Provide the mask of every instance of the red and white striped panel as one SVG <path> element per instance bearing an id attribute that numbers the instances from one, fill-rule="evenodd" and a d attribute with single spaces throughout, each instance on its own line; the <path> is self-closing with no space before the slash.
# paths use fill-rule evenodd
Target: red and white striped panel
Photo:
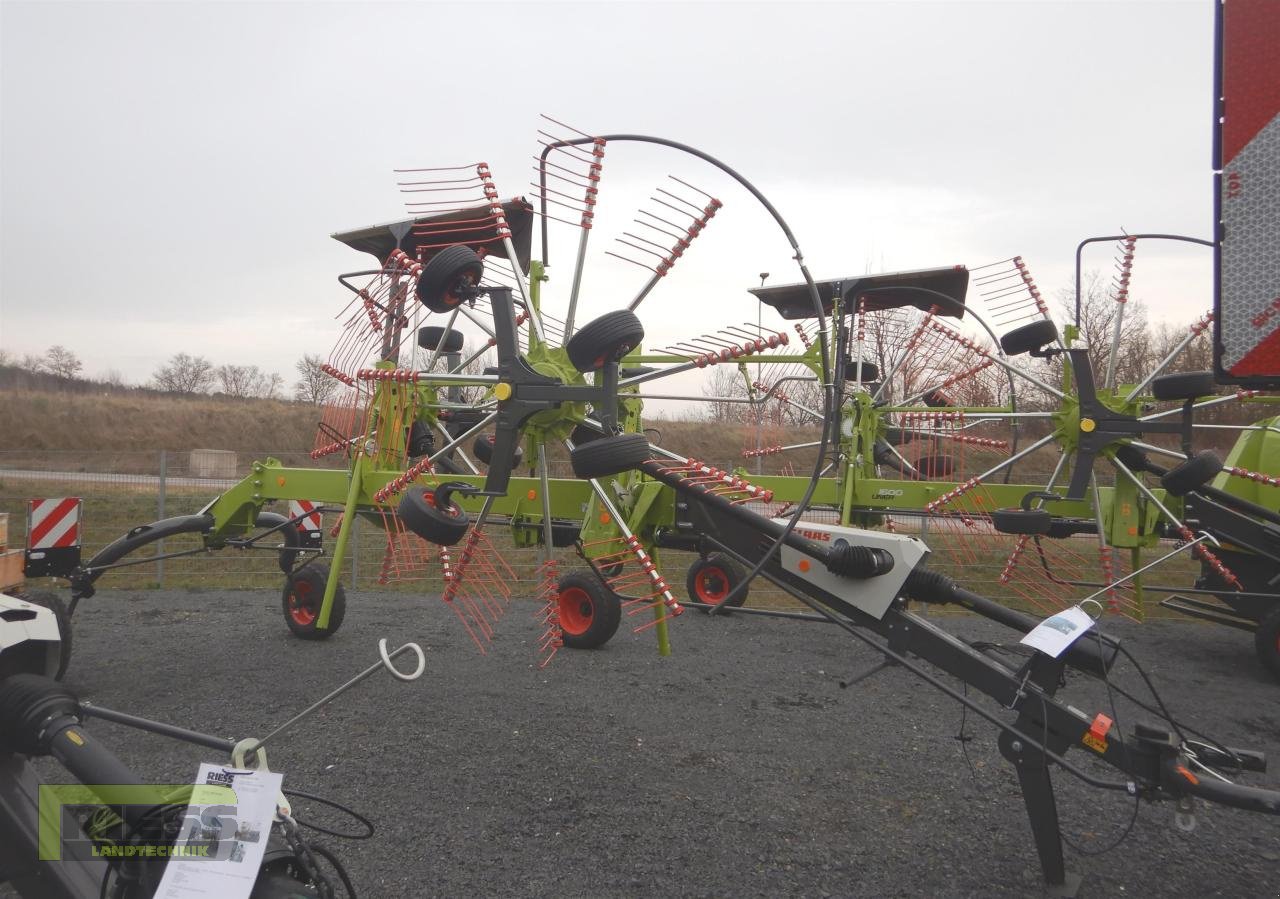
<path id="1" fill-rule="evenodd" d="M 81 498 L 55 498 L 51 499 L 34 499 L 29 501 L 27 540 L 27 548 L 32 550 L 76 547 L 81 544 Z"/>
<path id="2" fill-rule="evenodd" d="M 1217 250 L 1218 278 L 1215 351 L 1219 380 L 1262 388 L 1280 386 L 1280 137 L 1280 4 L 1273 0 L 1227 0 L 1221 7 L 1219 60 L 1221 87 L 1221 119 L 1217 129 L 1218 144 L 1220 229 Z"/>
<path id="3" fill-rule="evenodd" d="M 318 511 L 320 504 L 309 501 L 289 501 L 289 519 L 297 519 L 297 525 L 300 530 L 307 531 L 320 531 L 323 527 L 322 513 Z"/>

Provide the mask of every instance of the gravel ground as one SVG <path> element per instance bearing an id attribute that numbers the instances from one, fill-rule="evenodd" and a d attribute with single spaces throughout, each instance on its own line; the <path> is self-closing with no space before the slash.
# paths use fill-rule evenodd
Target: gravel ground
<path id="1" fill-rule="evenodd" d="M 447 610 L 434 598 L 367 594 L 352 598 L 343 631 L 326 643 L 310 644 L 288 637 L 273 593 L 200 590 L 100 593 L 77 612 L 70 684 L 99 704 L 227 736 L 260 735 L 376 659 L 376 641 L 418 640 L 427 652 L 428 673 L 411 685 L 379 675 L 348 693 L 270 748 L 271 767 L 285 772 L 285 785 L 341 800 L 374 819 L 378 835 L 366 843 L 325 840 L 340 852 L 363 896 L 1033 896 L 1042 894 L 1038 864 L 1012 769 L 998 757 L 994 728 L 970 714 L 967 765 L 957 738 L 961 707 L 905 671 L 887 670 L 847 690 L 839 682 L 876 661 L 869 649 L 834 627 L 802 622 L 686 614 L 672 627 L 673 656 L 659 658 L 651 635 L 622 632 L 600 652 L 562 651 L 547 669 L 538 670 L 532 603 L 512 605 L 488 654 L 480 656 Z M 1221 808 L 1204 809 L 1192 834 L 1176 830 L 1168 803 L 1142 806 L 1131 834 L 1119 849 L 1091 858 L 1069 850 L 1068 868 L 1086 875 L 1081 895 L 1277 896 L 1280 871 L 1280 819 Z M 1224 628 L 1168 621 L 1140 626 L 1121 621 L 1107 625 L 1143 661 L 1175 715 L 1226 743 L 1280 754 L 1280 686 L 1265 677 L 1246 634 Z M 1131 819 L 1131 799 L 1092 789 L 1058 772 L 1059 806 L 1067 836 L 1086 847 L 1111 843 Z M 188 780 L 209 752 L 100 722 L 90 724 L 127 762 L 158 780 Z M 1099 684 L 1077 677 L 1062 694 L 1089 714 L 1109 708 Z M 1013 640 L 1008 633 L 971 617 L 936 619 L 963 638 Z M 1116 682 L 1139 693 L 1140 683 L 1128 667 L 1117 670 Z M 1121 723 L 1152 718 L 1120 705 Z M 1280 772 L 1247 781 L 1280 789 Z M 1094 768 L 1086 752 L 1072 752 L 1071 759 Z"/>

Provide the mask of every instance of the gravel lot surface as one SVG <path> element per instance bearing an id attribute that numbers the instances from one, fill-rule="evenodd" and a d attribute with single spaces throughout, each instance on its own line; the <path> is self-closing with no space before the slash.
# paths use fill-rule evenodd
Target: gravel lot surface
<path id="1" fill-rule="evenodd" d="M 969 714 L 968 766 L 960 749 L 960 706 L 905 671 L 889 669 L 847 690 L 839 682 L 875 662 L 872 651 L 834 627 L 802 622 L 686 614 L 672 626 L 673 656 L 659 658 L 652 635 L 622 632 L 600 652 L 564 651 L 539 671 L 531 602 L 512 605 L 488 654 L 481 656 L 436 598 L 367 594 L 352 597 L 343 630 L 327 643 L 305 643 L 287 635 L 274 593 L 199 591 L 103 592 L 80 606 L 69 684 L 100 704 L 226 736 L 261 735 L 376 659 L 376 639 L 418 640 L 427 652 L 429 670 L 419 682 L 404 685 L 381 674 L 359 686 L 270 747 L 271 767 L 285 772 L 285 785 L 347 802 L 374 820 L 378 835 L 364 843 L 324 840 L 344 857 L 362 896 L 1041 896 L 1038 864 L 1013 771 L 997 754 L 994 728 Z M 1168 803 L 1142 806 L 1127 842 L 1099 858 L 1069 851 L 1068 867 L 1086 875 L 1081 895 L 1272 896 L 1280 889 L 1280 819 L 1215 807 L 1201 810 L 1194 833 L 1179 831 Z M 1175 715 L 1226 743 L 1280 755 L 1280 690 L 1255 661 L 1250 636 L 1225 628 L 1169 621 L 1139 626 L 1121 621 L 1107 624 L 1142 660 Z M 1133 803 L 1122 794 L 1094 790 L 1059 771 L 1059 807 L 1068 837 L 1086 847 L 1110 844 L 1131 820 Z M 153 780 L 188 780 L 210 752 L 95 721 L 89 727 Z M 1016 635 L 967 616 L 935 618 L 963 638 L 1016 641 Z M 1089 714 L 1110 708 L 1099 683 L 1075 677 L 1062 694 Z M 1153 718 L 1124 703 L 1118 708 L 1122 725 Z M 1126 664 L 1115 680 L 1137 694 L 1142 685 Z M 1245 780 L 1280 790 L 1280 770 Z M 1079 750 L 1069 757 L 1102 775 L 1112 775 Z"/>

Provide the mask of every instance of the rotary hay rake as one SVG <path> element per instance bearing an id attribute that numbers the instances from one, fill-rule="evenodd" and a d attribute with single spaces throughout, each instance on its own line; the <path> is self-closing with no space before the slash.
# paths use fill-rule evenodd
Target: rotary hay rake
<path id="1" fill-rule="evenodd" d="M 747 563 L 805 605 L 951 696 L 1000 730 L 1002 753 L 1015 763 L 1045 877 L 1053 885 L 1068 885 L 1048 766 L 1051 761 L 1098 787 L 1150 799 L 1173 798 L 1187 815 L 1194 797 L 1280 815 L 1280 794 L 1198 776 L 1217 767 L 1263 770 L 1259 754 L 1186 740 L 1179 732 L 1144 727 L 1123 736 L 1105 714 L 1091 718 L 1055 698 L 1067 666 L 1105 678 L 1120 647 L 1100 632 L 1056 658 L 1033 652 L 1019 668 L 956 639 L 907 609 L 907 599 L 965 607 L 1024 634 L 1035 622 L 924 568 L 929 548 L 912 534 L 865 530 L 853 523 L 893 522 L 907 487 L 926 491 L 917 510 L 944 520 L 938 509 L 986 491 L 992 503 L 1015 505 L 1027 487 L 986 482 L 1007 466 L 958 482 L 922 481 L 954 463 L 907 461 L 893 448 L 891 428 L 991 450 L 967 433 L 968 417 L 1021 415 L 1005 406 L 910 405 L 925 395 L 882 406 L 866 384 L 867 315 L 919 307 L 928 325 L 906 323 L 920 341 L 944 338 L 977 358 L 959 369 L 969 376 L 1017 367 L 937 319 L 963 313 L 963 268 L 816 284 L 783 220 L 748 182 L 705 154 L 666 140 L 619 135 L 547 139 L 543 156 L 584 144 L 578 251 L 566 317 L 557 321 L 541 309 L 545 266 L 528 255 L 534 208 L 519 199 L 500 201 L 487 166 L 412 172 L 406 188 L 431 194 L 432 214 L 337 237 L 384 260 L 377 269 L 341 279 L 354 293 L 341 338 L 325 368 L 344 388 L 320 424 L 315 456 L 345 456 L 346 470 L 288 469 L 271 459 L 255 464 L 251 476 L 197 513 L 137 528 L 69 575 L 76 600 L 92 594 L 94 581 L 130 552 L 164 537 L 197 534 L 203 548 L 259 548 L 278 553 L 287 578 L 283 598 L 286 621 L 297 636 L 316 640 L 334 634 L 347 611 L 336 571 L 356 516 L 378 522 L 387 532 L 386 576 L 414 578 L 437 565 L 446 601 L 482 652 L 512 594 L 511 575 L 488 526 L 502 520 L 517 545 L 541 547 L 536 592 L 544 664 L 561 645 L 597 646 L 610 638 L 624 611 L 642 617 L 667 652 L 667 623 L 682 610 L 657 563 L 664 547 L 696 548 L 711 567 Z M 765 204 L 792 244 L 816 324 L 797 333 L 805 353 L 784 353 L 791 341 L 786 329 L 732 328 L 648 354 L 638 350 L 645 331 L 633 312 L 722 206 L 708 201 L 661 258 L 628 307 L 573 325 L 606 144 L 634 139 L 688 151 L 728 173 Z M 749 483 L 743 476 L 650 444 L 642 432 L 643 385 L 662 377 L 745 360 L 804 366 L 821 383 L 823 432 L 814 472 L 801 492 L 795 478 Z M 339 510 L 332 567 L 307 558 L 293 519 L 264 510 L 267 502 L 305 498 Z M 1021 525 L 1095 519 L 1103 492 L 1075 463 L 1067 495 L 1011 515 Z M 1060 351 L 1078 388 L 1075 412 L 1049 414 L 1087 434 L 1092 399 L 1086 359 L 1067 334 Z M 929 661 L 1017 715 L 1011 723 L 938 679 L 909 656 Z M 465 318 L 498 351 L 496 368 L 475 374 L 482 351 L 465 356 L 456 323 Z M 1121 782 L 1094 777 L 1063 758 L 1069 748 L 1081 744 L 1126 776 Z M 589 569 L 561 573 L 554 549 L 573 542 Z M 804 523 L 801 516 L 817 503 L 838 510 L 844 524 Z M 550 477 L 551 450 L 567 450 L 576 480 Z M 877 458 L 911 479 L 876 481 Z M 1093 431 L 1112 433 L 1126 416 L 1112 410 Z M 1038 323 L 1024 349 L 1041 351 L 1047 331 Z M 852 390 L 845 390 L 848 351 L 856 351 Z M 1015 460 L 1052 441 L 1052 434 L 1011 455 Z M 481 478 L 466 450 L 467 442 L 488 473 Z M 534 477 L 512 476 L 519 463 L 532 467 Z M 963 388 L 947 373 L 941 391 Z M 1087 440 L 1078 440 L 1076 456 L 1088 458 Z M 722 584 L 720 602 L 736 600 Z M 778 397 L 776 381 L 761 397 Z"/>
<path id="2" fill-rule="evenodd" d="M 962 269 L 850 278 L 818 285 L 833 312 L 829 341 L 838 350 L 831 362 L 842 409 L 840 438 L 822 469 L 833 476 L 814 504 L 842 523 L 876 524 L 926 534 L 934 548 L 971 582 L 992 568 L 989 590 L 1045 611 L 1054 611 L 1101 590 L 1111 611 L 1142 619 L 1145 590 L 1212 595 L 1219 603 L 1177 595 L 1161 602 L 1167 608 L 1253 631 L 1260 661 L 1280 677 L 1277 527 L 1276 451 L 1274 418 L 1250 424 L 1196 422 L 1197 411 L 1276 401 L 1252 389 L 1221 396 L 1210 372 L 1176 372 L 1178 358 L 1210 326 L 1210 313 L 1198 320 L 1168 354 L 1128 384 L 1118 383 L 1120 339 L 1136 244 L 1143 239 L 1190 240 L 1158 234 L 1119 237 L 1112 333 L 1105 361 L 1092 358 L 1075 325 L 1060 335 L 1021 257 L 974 270 L 992 315 L 989 323 L 964 304 L 965 278 Z M 1193 545 L 1201 569 L 1195 585 L 1144 584 L 1145 559 L 1161 540 L 1190 545 L 1203 530 L 1224 548 Z M 760 404 L 770 400 L 817 417 L 778 388 L 811 377 L 813 320 L 795 324 L 810 353 L 763 383 L 742 372 Z M 804 284 L 752 291 L 786 316 L 802 317 Z M 1194 452 L 1195 435 L 1224 430 L 1241 432 L 1224 465 L 1212 451 Z M 806 481 L 758 475 L 753 481 L 782 502 L 795 502 Z M 1013 483 L 1014 467 L 1032 461 L 1045 468 L 1045 481 Z M 990 340 L 978 342 L 946 319 L 967 314 L 982 326 Z M 813 442 L 748 449 L 742 455 L 759 458 L 813 448 Z M 1173 458 L 1166 468 L 1149 457 Z M 1015 325 L 1000 336 L 993 326 Z"/>
<path id="3" fill-rule="evenodd" d="M 824 426 L 822 372 L 829 371 L 840 427 L 819 464 L 824 480 L 733 473 L 662 449 L 670 461 L 695 467 L 735 500 L 775 514 L 803 508 L 807 519 L 925 534 L 941 558 L 973 578 L 978 569 L 998 570 L 987 590 L 1048 612 L 1102 589 L 1109 610 L 1140 619 L 1144 614 L 1144 555 L 1163 539 L 1190 543 L 1203 527 L 1228 549 L 1194 545 L 1202 566 L 1197 584 L 1155 589 L 1217 597 L 1217 603 L 1180 596 L 1163 601 L 1174 609 L 1256 631 L 1259 657 L 1280 674 L 1274 570 L 1280 489 L 1268 471 L 1280 470 L 1271 423 L 1247 426 L 1223 468 L 1192 450 L 1190 436 L 1203 426 L 1191 414 L 1232 401 L 1265 402 L 1256 390 L 1195 401 L 1218 390 L 1208 375 L 1161 375 L 1209 324 L 1206 315 L 1168 356 L 1132 384 L 1118 384 L 1120 339 L 1138 242 L 1168 235 L 1121 235 L 1111 298 L 1117 313 L 1100 387 L 1076 327 L 1058 334 L 1041 293 L 1021 256 L 969 271 L 962 266 L 817 282 L 829 328 L 819 328 L 804 283 L 751 291 L 783 320 L 774 328 L 744 322 L 643 352 L 635 312 L 724 208 L 720 200 L 679 178 L 668 178 L 605 255 L 650 272 L 623 309 L 575 329 L 608 141 L 571 130 L 567 137 L 540 130 L 535 203 L 500 196 L 488 164 L 398 171 L 412 218 L 334 235 L 379 260 L 378 267 L 339 276 L 352 297 L 338 316 L 342 331 L 323 368 L 339 388 L 324 410 L 311 456 L 345 461 L 346 472 L 284 469 L 271 459 L 199 513 L 137 528 L 73 574 L 72 610 L 101 574 L 147 542 L 196 534 L 200 551 L 228 547 L 280 550 L 286 624 L 304 639 L 330 636 L 346 613 L 340 571 L 355 518 L 370 520 L 387 534 L 380 580 L 436 585 L 478 647 L 485 648 L 517 582 L 506 549 L 540 550 L 532 580 L 546 631 L 544 661 L 562 644 L 591 648 L 609 641 L 624 615 L 653 610 L 637 627 L 656 627 L 661 652 L 669 651 L 665 622 L 680 606 L 658 563 L 664 547 L 696 551 L 685 582 L 694 604 L 739 606 L 747 599 L 743 563 L 676 532 L 678 510 L 669 491 L 631 469 L 589 482 L 550 478 L 553 453 L 612 432 L 640 435 L 644 400 L 729 401 L 739 399 L 649 392 L 655 379 L 722 366 L 745 378 L 749 406 Z M 262 509 L 268 502 L 305 499 L 340 512 L 331 564 L 307 559 L 288 518 Z M 532 380 L 583 387 L 581 399 L 513 411 L 501 369 L 518 360 Z M 564 319 L 543 308 L 551 228 L 563 228 L 577 240 Z M 599 373 L 606 355 L 624 352 L 612 422 L 589 405 L 611 389 Z M 1044 481 L 1013 483 L 1014 466 L 1058 454 Z M 1144 474 L 1165 474 L 1151 454 L 1177 458 L 1169 488 L 1145 484 Z M 556 548 L 574 545 L 590 568 L 562 573 Z M 511 349 L 498 367 L 483 364 L 509 324 Z M 747 457 L 813 449 L 811 442 L 757 447 Z M 518 313 L 508 324 L 491 304 L 505 289 Z M 985 320 L 967 300 L 970 277 L 989 312 Z M 1179 438 L 1177 447 L 1138 440 L 1153 431 Z M 532 258 L 533 233 L 541 228 L 543 260 Z M 490 526 L 501 521 L 511 532 L 495 543 Z M 462 299 L 454 283 L 482 289 Z M 507 479 L 523 461 L 531 477 Z M 481 337 L 468 353 L 464 330 Z M 1095 460 L 1115 474 L 1094 475 Z"/>

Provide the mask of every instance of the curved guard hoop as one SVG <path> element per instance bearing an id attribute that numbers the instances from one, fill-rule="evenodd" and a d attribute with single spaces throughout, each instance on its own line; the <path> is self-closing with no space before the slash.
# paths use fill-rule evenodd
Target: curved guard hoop
<path id="1" fill-rule="evenodd" d="M 412 642 L 407 643 L 401 646 L 393 652 L 388 653 L 386 638 L 380 638 L 378 645 L 378 649 L 383 665 L 392 676 L 401 681 L 409 682 L 418 679 L 423 673 L 425 669 L 425 655 L 419 644 Z M 417 664 L 412 673 L 404 673 L 397 669 L 393 663 L 393 659 L 406 652 L 413 652 L 417 658 Z"/>

